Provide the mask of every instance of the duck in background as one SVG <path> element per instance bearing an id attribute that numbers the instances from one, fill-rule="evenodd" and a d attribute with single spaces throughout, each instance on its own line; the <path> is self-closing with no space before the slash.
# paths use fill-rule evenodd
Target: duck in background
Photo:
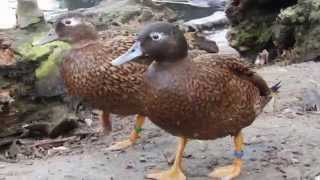
<path id="1" fill-rule="evenodd" d="M 137 37 L 133 46 L 125 53 L 112 62 L 113 65 L 118 66 L 141 57 L 146 57 L 155 60 L 144 74 L 144 84 L 141 88 L 139 93 L 144 92 L 145 115 L 155 124 L 171 134 L 180 138 L 180 142 L 177 151 L 175 161 L 170 170 L 158 173 L 146 175 L 148 178 L 164 180 L 185 180 L 186 177 L 181 169 L 182 156 L 186 145 L 189 139 L 194 139 L 207 140 L 220 138 L 230 135 L 234 137 L 235 150 L 234 151 L 235 158 L 233 164 L 229 166 L 218 168 L 211 173 L 210 176 L 220 178 L 233 178 L 239 176 L 243 163 L 242 159 L 243 155 L 244 141 L 242 133 L 242 129 L 250 125 L 262 111 L 262 110 L 272 97 L 272 93 L 279 89 L 279 83 L 269 88 L 263 78 L 254 72 L 248 67 L 233 57 L 214 55 L 206 55 L 193 58 L 188 57 L 188 44 L 182 32 L 175 26 L 171 24 L 159 22 L 148 25 L 144 29 Z"/>
<path id="2" fill-rule="evenodd" d="M 77 13 L 69 13 L 58 18 L 52 30 L 48 34 L 46 37 L 32 44 L 37 45 L 42 45 L 57 40 L 64 41 L 70 43 L 73 48 L 65 54 L 62 62 L 60 71 L 69 94 L 76 97 L 79 97 L 90 104 L 95 108 L 101 109 L 103 111 L 101 119 L 104 133 L 111 131 L 111 123 L 109 119 L 110 113 L 122 115 L 133 115 L 138 114 L 136 117 L 135 127 L 131 134 L 129 139 L 124 141 L 118 142 L 108 148 L 111 150 L 117 150 L 127 148 L 136 142 L 139 137 L 144 120 L 143 112 L 144 108 L 141 100 L 140 87 L 143 83 L 143 74 L 148 66 L 137 63 L 130 63 L 125 66 L 117 67 L 111 65 L 112 60 L 126 51 L 134 43 L 134 36 L 117 36 L 111 39 L 104 41 L 99 40 L 98 33 L 95 28 L 95 26 L 82 15 Z"/>

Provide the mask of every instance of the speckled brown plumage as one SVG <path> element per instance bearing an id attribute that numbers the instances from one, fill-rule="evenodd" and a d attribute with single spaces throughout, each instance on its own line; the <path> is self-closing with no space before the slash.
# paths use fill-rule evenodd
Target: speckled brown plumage
<path id="1" fill-rule="evenodd" d="M 158 22 L 147 26 L 139 35 L 130 50 L 119 57 L 112 61 L 112 65 L 121 65 L 136 59 L 136 58 L 145 56 L 155 59 L 144 74 L 144 82 L 141 90 L 144 94 L 145 115 L 154 123 L 166 131 L 176 136 L 180 137 L 179 145 L 177 149 L 175 161 L 170 170 L 147 175 L 146 177 L 153 179 L 168 180 L 187 180 L 182 170 L 182 156 L 187 143 L 187 139 L 214 139 L 230 135 L 234 136 L 235 151 L 234 152 L 235 157 L 232 165 L 227 166 L 215 169 L 209 176 L 221 179 L 232 179 L 240 174 L 243 163 L 242 158 L 243 154 L 243 136 L 241 130 L 250 125 L 261 112 L 263 108 L 270 100 L 273 92 L 277 91 L 279 84 L 269 88 L 264 80 L 246 65 L 232 57 L 205 54 L 207 55 L 196 56 L 188 54 L 188 49 L 187 42 L 182 32 L 175 26 L 171 24 Z"/>
<path id="2" fill-rule="evenodd" d="M 110 62 L 116 57 L 127 50 L 134 43 L 134 39 L 130 32 L 117 28 L 99 33 L 96 31 L 94 25 L 88 21 L 85 17 L 80 14 L 74 13 L 70 13 L 59 18 L 55 24 L 55 32 L 48 36 L 48 40 L 57 39 L 71 43 L 72 49 L 65 55 L 64 60 L 61 66 L 61 73 L 68 91 L 70 95 L 79 97 L 90 104 L 94 107 L 100 109 L 104 112 L 101 119 L 105 131 L 111 131 L 111 123 L 109 120 L 109 113 L 113 113 L 123 115 L 144 114 L 143 102 L 142 100 L 144 95 L 140 90 L 143 83 L 143 74 L 146 70 L 148 66 L 140 64 L 142 63 L 149 64 L 152 62 L 146 58 L 140 58 L 141 63 L 130 63 L 122 67 L 112 66 Z M 139 126 L 143 125 L 137 120 Z M 190 54 L 198 55 L 198 52 Z"/>
<path id="3" fill-rule="evenodd" d="M 115 67 L 110 64 L 111 60 L 127 50 L 133 44 L 133 37 L 127 36 L 118 36 L 111 40 L 102 42 L 98 41 L 87 42 L 76 46 L 67 54 L 61 67 L 61 73 L 65 81 L 69 94 L 76 96 L 80 96 L 95 106 L 109 112 L 125 115 L 141 113 L 142 105 L 139 96 L 140 87 L 142 83 L 142 75 L 147 66 L 136 63 L 128 64 L 122 67 Z"/>
<path id="4" fill-rule="evenodd" d="M 72 27 L 67 30 L 56 29 L 56 31 L 62 31 L 60 37 L 67 33 L 71 36 L 75 36 L 72 41 L 73 47 L 71 51 L 66 54 L 61 69 L 61 73 L 67 87 L 69 94 L 81 97 L 95 107 L 105 111 L 123 115 L 139 114 L 143 114 L 143 105 L 141 99 L 143 95 L 140 90 L 143 80 L 143 74 L 146 70 L 147 66 L 140 63 L 129 63 L 121 67 L 113 66 L 109 63 L 116 57 L 127 51 L 134 42 L 135 37 L 124 31 L 104 31 L 103 37 L 97 36 L 97 32 L 84 20 L 78 27 Z M 59 22 L 69 17 L 73 18 L 79 16 L 76 14 L 70 14 L 58 20 L 58 27 L 63 26 Z M 199 53 L 196 51 L 191 53 L 198 57 Z M 90 34 L 89 38 L 85 34 Z M 70 37 L 66 37 L 69 41 Z"/>
<path id="5" fill-rule="evenodd" d="M 56 20 L 54 31 L 50 31 L 47 37 L 36 42 L 36 44 L 41 44 L 49 42 L 53 40 L 59 40 L 71 43 L 72 49 L 65 54 L 61 66 L 61 73 L 67 90 L 69 94 L 80 98 L 94 107 L 103 111 L 101 118 L 104 132 L 110 132 L 111 128 L 111 123 L 109 119 L 109 114 L 112 113 L 123 115 L 131 115 L 138 114 L 143 115 L 143 107 L 140 94 L 140 87 L 143 83 L 142 73 L 146 71 L 147 66 L 142 64 L 132 63 L 122 67 L 116 67 L 111 65 L 111 61 L 129 48 L 134 43 L 134 37 L 121 31 L 114 33 L 106 32 L 103 37 L 99 37 L 94 25 L 83 16 L 77 13 L 71 13 L 62 16 Z"/>
<path id="6" fill-rule="evenodd" d="M 213 139 L 230 135 L 235 135 L 240 132 L 242 128 L 249 126 L 271 98 L 271 90 L 263 79 L 253 71 L 246 65 L 234 57 L 210 54 L 206 54 L 201 56 L 191 56 L 186 55 L 187 50 L 186 41 L 180 31 L 173 26 L 166 23 L 156 23 L 143 30 L 137 38 L 143 53 L 151 57 L 156 60 L 149 67 L 144 76 L 145 83 L 142 90 L 145 92 L 145 102 L 146 114 L 152 122 L 173 135 L 193 139 Z M 155 39 L 149 35 L 156 34 L 160 36 Z M 114 63 L 120 62 L 119 57 Z"/>
<path id="7" fill-rule="evenodd" d="M 251 71 L 242 71 L 246 68 L 239 63 L 234 63 L 231 61 L 217 61 L 213 59 L 206 59 L 206 57 L 199 57 L 193 61 L 189 60 L 182 61 L 171 67 L 166 67 L 153 62 L 147 73 L 147 96 L 146 105 L 149 118 L 157 125 L 174 135 L 188 138 L 201 139 L 213 139 L 229 135 L 234 135 L 246 126 L 250 125 L 270 98 L 270 90 L 265 92 L 266 87 L 259 88 L 264 81 L 256 83 L 255 75 L 247 75 Z M 260 91 L 266 93 L 266 95 L 261 95 Z M 152 73 L 156 69 L 157 73 Z"/>

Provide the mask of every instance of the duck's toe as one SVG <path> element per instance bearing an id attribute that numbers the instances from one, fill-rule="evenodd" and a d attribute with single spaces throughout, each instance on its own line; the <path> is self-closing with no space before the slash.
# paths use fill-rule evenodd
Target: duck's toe
<path id="1" fill-rule="evenodd" d="M 149 179 L 162 180 L 186 180 L 186 176 L 183 173 L 179 168 L 174 168 L 172 169 L 171 169 L 167 171 L 157 173 L 149 174 L 145 177 Z"/>
<path id="2" fill-rule="evenodd" d="M 241 170 L 241 166 L 238 166 L 234 164 L 232 165 L 216 168 L 213 172 L 208 175 L 211 177 L 226 180 L 232 179 L 240 175 Z"/>
<path id="3" fill-rule="evenodd" d="M 128 140 L 127 140 L 116 142 L 114 144 L 107 148 L 107 151 L 117 151 L 126 149 L 130 147 L 134 144 L 129 138 Z"/>

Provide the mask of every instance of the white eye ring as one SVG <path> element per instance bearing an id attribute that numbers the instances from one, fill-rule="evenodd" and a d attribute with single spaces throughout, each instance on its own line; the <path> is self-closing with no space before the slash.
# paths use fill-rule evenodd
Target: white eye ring
<path id="1" fill-rule="evenodd" d="M 150 33 L 150 36 L 153 41 L 157 41 L 161 40 L 165 38 L 165 35 L 162 33 L 157 32 L 154 32 Z"/>

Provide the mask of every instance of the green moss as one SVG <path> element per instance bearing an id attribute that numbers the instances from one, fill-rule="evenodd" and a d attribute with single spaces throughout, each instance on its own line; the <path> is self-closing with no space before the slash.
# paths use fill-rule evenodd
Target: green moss
<path id="1" fill-rule="evenodd" d="M 282 10 L 278 16 L 278 22 L 281 22 L 281 24 L 291 25 L 299 23 L 303 23 L 305 20 L 305 14 L 303 10 L 300 6 L 296 5 L 294 6 L 289 7 L 284 10 Z"/>
<path id="2" fill-rule="evenodd" d="M 37 79 L 41 79 L 46 77 L 48 74 L 54 70 L 57 70 L 58 66 L 61 61 L 62 57 L 64 51 L 69 50 L 71 46 L 67 43 L 60 41 L 54 41 L 49 43 L 42 46 L 33 46 L 30 42 L 22 44 L 23 45 L 18 46 L 16 50 L 22 55 L 22 60 L 29 61 L 38 61 L 40 62 L 40 66 L 35 70 L 35 75 Z M 36 39 L 42 38 L 43 34 L 39 34 L 33 37 L 33 41 L 38 40 Z"/>
<path id="3" fill-rule="evenodd" d="M 24 43 L 18 47 L 18 51 L 22 56 L 23 60 L 33 60 L 33 61 L 38 59 L 50 53 L 50 49 L 41 47 L 38 47 L 34 48 L 31 43 Z"/>
<path id="4" fill-rule="evenodd" d="M 237 42 L 236 47 L 244 46 L 249 47 L 253 51 L 258 51 L 262 48 L 263 48 L 265 44 L 269 42 L 272 36 L 272 31 L 271 27 L 268 27 L 266 23 L 263 23 L 259 24 L 243 24 L 243 26 L 239 26 L 235 32 L 236 32 L 236 40 Z"/>
<path id="5" fill-rule="evenodd" d="M 66 46 L 67 43 L 62 42 L 58 41 L 55 41 L 42 46 L 32 46 L 32 44 L 30 43 L 25 43 L 18 47 L 18 52 L 22 55 L 24 60 L 28 60 L 33 61 L 41 60 L 44 57 L 48 56 L 55 48 L 59 47 Z"/>
<path id="6" fill-rule="evenodd" d="M 261 30 L 260 28 L 259 36 L 257 42 L 257 43 L 261 44 L 265 44 L 265 43 L 269 42 L 270 38 L 271 40 L 272 34 L 272 29 L 265 24 L 263 24 Z"/>
<path id="7" fill-rule="evenodd" d="M 320 7 L 318 8 L 314 8 L 317 10 L 315 10 L 310 13 L 309 20 L 314 23 L 320 22 Z"/>
<path id="8" fill-rule="evenodd" d="M 46 77 L 50 72 L 55 71 L 56 71 L 58 67 L 61 62 L 64 52 L 68 50 L 70 47 L 70 45 L 63 43 L 64 44 L 59 44 L 59 46 L 53 50 L 53 51 L 49 56 L 47 60 L 43 61 L 39 67 L 36 70 L 35 74 L 37 79 L 41 79 Z"/>

